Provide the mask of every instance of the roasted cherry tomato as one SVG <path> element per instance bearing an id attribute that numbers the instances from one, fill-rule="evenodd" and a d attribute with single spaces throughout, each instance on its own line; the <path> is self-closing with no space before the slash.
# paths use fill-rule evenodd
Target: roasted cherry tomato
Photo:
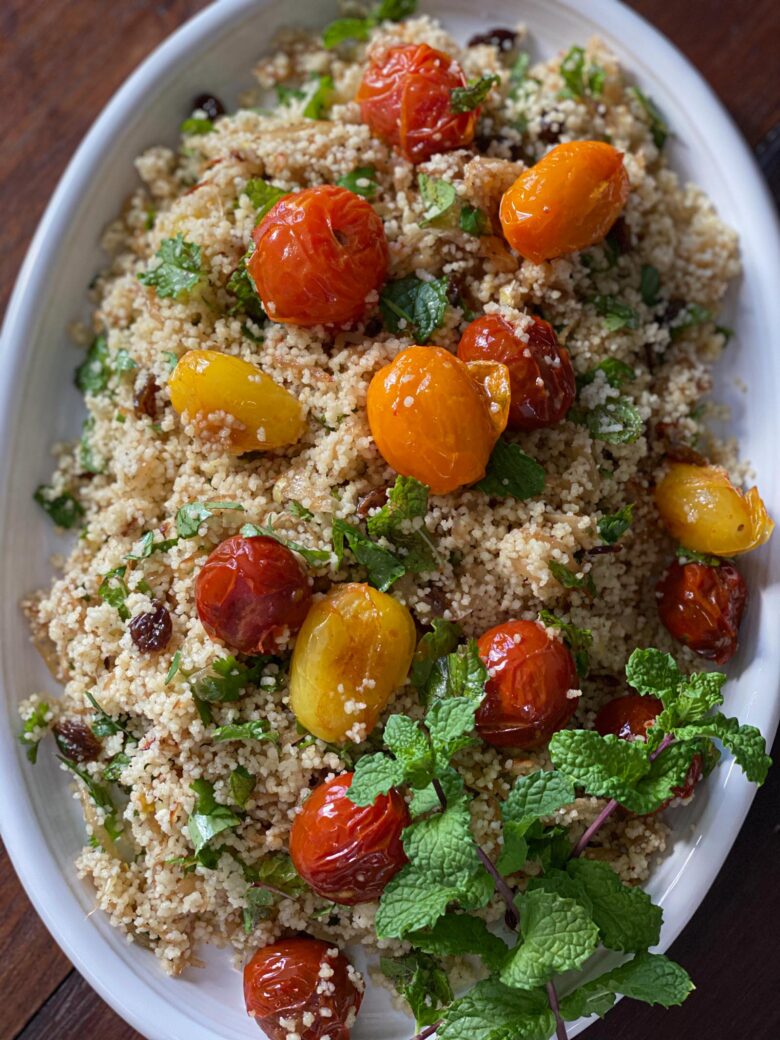
<path id="1" fill-rule="evenodd" d="M 232 649 L 245 653 L 272 653 L 286 634 L 295 634 L 303 623 L 311 602 L 311 591 L 306 571 L 291 551 L 273 539 L 261 536 L 249 537 L 236 535 L 224 541 L 209 555 L 196 580 L 196 604 L 199 617 L 209 636 L 221 640 Z"/>
<path id="2" fill-rule="evenodd" d="M 356 97 L 360 105 L 362 118 L 373 133 L 398 149 L 405 158 L 414 163 L 423 162 L 434 154 L 466 146 L 473 140 L 479 113 L 479 108 L 462 113 L 454 112 L 452 104 L 452 90 L 467 86 L 466 77 L 457 62 L 448 55 L 425 44 L 410 44 L 377 51 L 373 54 L 366 69 Z"/>
<path id="3" fill-rule="evenodd" d="M 375 374 L 368 388 L 367 413 L 372 435 L 383 458 L 397 472 L 426 483 L 434 494 L 444 494 L 483 478 L 494 445 L 507 423 L 510 398 L 509 372 L 503 364 L 482 361 L 466 364 L 443 348 L 414 346 L 403 351 L 389 364 Z"/>
<path id="4" fill-rule="evenodd" d="M 547 743 L 552 735 L 567 724 L 577 705 L 577 697 L 568 697 L 569 691 L 579 688 L 575 665 L 571 654 L 564 644 L 535 621 L 510 621 L 486 631 L 478 641 L 479 654 L 489 673 L 485 697 L 476 714 L 476 729 L 483 740 L 496 746 L 523 749 L 535 748 Z"/>
<path id="5" fill-rule="evenodd" d="M 595 141 L 573 141 L 557 145 L 532 167 L 524 172 L 503 195 L 500 208 L 500 219 L 506 239 L 519 254 L 537 264 L 591 246 L 604 238 L 625 205 L 629 192 L 629 183 L 621 153 L 609 144 Z"/>
<path id="6" fill-rule="evenodd" d="M 363 997 L 363 981 L 347 960 L 332 944 L 309 937 L 284 939 L 256 951 L 244 969 L 243 975 L 245 1004 L 248 1012 L 271 1040 L 287 1040 L 291 1034 L 302 1040 L 348 1040 Z"/>
<path id="7" fill-rule="evenodd" d="M 568 351 L 560 347 L 552 325 L 535 316 L 530 327 L 518 332 L 499 315 L 486 315 L 471 322 L 462 335 L 458 349 L 458 357 L 467 362 L 488 360 L 503 363 L 509 371 L 511 394 L 508 427 L 517 430 L 531 430 L 553 425 L 563 420 L 572 404 L 576 393 L 575 377 Z"/>
<path id="8" fill-rule="evenodd" d="M 613 699 L 606 703 L 597 714 L 594 725 L 596 730 L 603 736 L 611 734 L 627 740 L 645 740 L 647 731 L 663 708 L 662 702 L 656 698 L 637 694 L 630 694 Z M 684 784 L 672 790 L 672 797 L 654 812 L 659 812 L 668 806 L 674 797 L 685 799 L 691 796 L 703 770 L 702 756 L 694 753 Z"/>
<path id="9" fill-rule="evenodd" d="M 747 587 L 739 572 L 732 564 L 723 562 L 720 566 L 710 566 L 695 562 L 681 563 L 676 561 L 670 566 L 656 586 L 656 592 L 660 619 L 671 635 L 701 656 L 718 664 L 725 664 L 737 652 L 739 628 L 747 601 Z"/>
<path id="10" fill-rule="evenodd" d="M 305 326 L 346 324 L 360 319 L 367 310 L 367 296 L 382 286 L 388 270 L 388 247 L 382 220 L 367 200 L 341 187 L 325 185 L 307 189 L 282 197 L 252 232 L 255 247 L 247 266 L 268 316 L 276 322 Z"/>
<path id="11" fill-rule="evenodd" d="M 330 742 L 342 742 L 352 733 L 367 737 L 396 689 L 405 682 L 416 645 L 416 631 L 410 612 L 396 599 L 364 583 L 338 584 L 312 606 L 299 633 L 293 654 L 290 675 L 290 705 L 298 721 L 315 736 Z"/>
<path id="12" fill-rule="evenodd" d="M 371 806 L 360 807 L 351 802 L 347 794 L 353 779 L 353 773 L 347 773 L 320 784 L 311 794 L 293 823 L 290 839 L 290 854 L 296 870 L 315 892 L 327 899 L 349 905 L 378 899 L 387 884 L 407 862 L 401 839 L 402 831 L 411 822 L 404 799 L 394 790 L 378 797 Z"/>
<path id="13" fill-rule="evenodd" d="M 669 533 L 686 548 L 702 553 L 728 557 L 748 552 L 766 542 L 775 527 L 755 487 L 744 493 L 734 486 L 723 468 L 711 465 L 700 466 L 683 463 L 672 463 L 655 489 L 655 500 L 662 519 Z"/>
<path id="14" fill-rule="evenodd" d="M 213 350 L 191 350 L 182 357 L 170 377 L 169 386 L 172 405 L 179 414 L 186 413 L 200 435 L 216 441 L 229 453 L 238 454 L 249 451 L 273 449 L 295 443 L 301 435 L 305 426 L 303 409 L 297 399 L 255 365 L 242 359 Z"/>

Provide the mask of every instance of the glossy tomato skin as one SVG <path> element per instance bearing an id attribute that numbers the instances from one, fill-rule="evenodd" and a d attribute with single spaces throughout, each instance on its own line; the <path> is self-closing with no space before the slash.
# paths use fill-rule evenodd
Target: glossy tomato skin
<path id="1" fill-rule="evenodd" d="M 371 806 L 358 806 L 349 800 L 347 793 L 353 780 L 353 773 L 346 773 L 320 784 L 311 794 L 293 823 L 290 842 L 290 852 L 294 867 L 315 892 L 338 903 L 350 905 L 378 899 L 387 884 L 407 862 L 401 839 L 402 832 L 411 820 L 402 796 L 395 790 L 379 796 Z"/>
<path id="2" fill-rule="evenodd" d="M 657 584 L 656 591 L 660 619 L 672 636 L 701 656 L 718 664 L 724 664 L 732 658 L 738 649 L 739 629 L 747 602 L 747 587 L 737 568 L 726 562 L 714 567 L 694 562 L 682 563 L 676 560 L 668 569 Z"/>
<path id="3" fill-rule="evenodd" d="M 375 135 L 397 148 L 404 157 L 414 163 L 423 162 L 435 154 L 469 145 L 473 139 L 480 109 L 456 114 L 452 109 L 452 89 L 467 86 L 466 77 L 457 62 L 448 55 L 425 44 L 408 44 L 375 52 L 368 63 L 356 97 L 360 105 L 362 119 Z"/>
<path id="4" fill-rule="evenodd" d="M 291 1032 L 296 1032 L 302 1040 L 321 1040 L 326 1036 L 333 1040 L 349 1040 L 351 1028 L 362 1001 L 362 992 L 351 977 L 349 961 L 329 943 L 305 937 L 282 940 L 256 951 L 244 969 L 243 978 L 245 1003 L 248 1012 L 270 1040 L 286 1040 Z"/>
<path id="5" fill-rule="evenodd" d="M 414 346 L 403 351 L 389 364 L 374 375 L 368 389 L 367 414 L 373 438 L 383 458 L 397 472 L 426 483 L 434 494 L 444 494 L 482 478 L 495 443 L 507 423 L 510 395 L 509 374 L 506 367 L 496 362 L 465 363 L 443 348 Z"/>
<path id="6" fill-rule="evenodd" d="M 565 726 L 575 711 L 578 699 L 567 697 L 568 691 L 578 688 L 579 683 L 572 655 L 563 643 L 551 634 L 540 623 L 529 621 L 510 621 L 486 631 L 478 641 L 479 654 L 489 673 L 485 697 L 476 715 L 476 729 L 483 740 L 495 746 L 522 749 L 536 748 L 548 742 L 552 734 Z"/>
<path id="7" fill-rule="evenodd" d="M 571 407 L 576 393 L 575 377 L 568 351 L 560 347 L 552 326 L 541 318 L 533 317 L 531 326 L 522 332 L 528 339 L 522 339 L 509 323 L 498 315 L 485 315 L 469 323 L 462 336 L 458 348 L 458 357 L 467 362 L 489 360 L 503 363 L 509 371 L 511 394 L 508 428 L 518 430 L 532 430 L 555 425 L 563 420 Z"/>
<path id="8" fill-rule="evenodd" d="M 603 736 L 611 734 L 627 740 L 645 740 L 647 731 L 663 708 L 662 702 L 657 698 L 635 694 L 630 694 L 609 700 L 599 711 L 594 722 L 595 729 Z M 700 754 L 694 754 L 684 784 L 672 790 L 672 797 L 654 812 L 660 812 L 670 804 L 674 797 L 686 799 L 692 795 L 696 784 L 703 773 L 703 762 Z"/>
<path id="9" fill-rule="evenodd" d="M 236 535 L 224 541 L 211 552 L 196 579 L 196 605 L 199 617 L 209 636 L 221 640 L 231 649 L 244 653 L 269 653 L 277 649 L 285 633 L 295 634 L 303 623 L 311 602 L 311 591 L 307 574 L 292 552 L 273 539 L 261 536 L 247 537 Z"/>
<path id="10" fill-rule="evenodd" d="M 367 310 L 366 296 L 380 288 L 386 277 L 388 266 L 388 247 L 382 220 L 367 200 L 342 187 L 321 185 L 290 194 L 280 199 L 253 231 L 255 247 L 247 266 L 268 316 L 276 322 L 305 326 L 346 324 L 362 318 Z"/>
<path id="11" fill-rule="evenodd" d="M 505 238 L 521 256 L 537 264 L 587 247 L 602 241 L 622 210 L 629 195 L 629 183 L 621 153 L 607 143 L 594 141 L 573 141 L 557 145 L 536 164 L 524 172 L 504 194 L 500 207 L 500 219 Z"/>

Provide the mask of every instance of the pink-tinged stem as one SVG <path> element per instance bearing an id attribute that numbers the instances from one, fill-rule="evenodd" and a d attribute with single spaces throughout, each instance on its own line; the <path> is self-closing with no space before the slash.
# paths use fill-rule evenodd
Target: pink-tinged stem
<path id="1" fill-rule="evenodd" d="M 549 981 L 546 985 L 549 1005 L 554 1015 L 556 1023 L 556 1036 L 557 1040 L 568 1040 L 568 1036 L 565 1024 L 560 1014 L 557 992 L 553 982 Z"/>
<path id="2" fill-rule="evenodd" d="M 430 1026 L 427 1027 L 413 1037 L 412 1040 L 426 1040 L 433 1035 L 442 1023 L 440 1021 Z"/>

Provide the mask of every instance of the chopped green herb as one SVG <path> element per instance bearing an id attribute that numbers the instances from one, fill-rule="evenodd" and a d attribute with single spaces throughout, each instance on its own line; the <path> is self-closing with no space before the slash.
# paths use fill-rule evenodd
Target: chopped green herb
<path id="1" fill-rule="evenodd" d="M 95 339 L 90 346 L 85 359 L 77 368 L 75 372 L 75 385 L 84 393 L 97 394 L 107 387 L 111 373 L 110 356 L 106 335 L 100 334 Z"/>
<path id="2" fill-rule="evenodd" d="M 509 81 L 513 96 L 516 94 L 516 89 L 520 86 L 525 83 L 531 60 L 530 54 L 521 51 L 518 54 L 510 70 Z"/>
<path id="3" fill-rule="evenodd" d="M 406 566 L 395 554 L 379 545 L 355 526 L 337 517 L 332 523 L 332 535 L 334 552 L 340 566 L 347 546 L 358 563 L 366 568 L 369 582 L 381 591 L 386 591 L 401 577 L 406 573 Z"/>
<path id="4" fill-rule="evenodd" d="M 569 622 L 564 621 L 548 610 L 542 610 L 539 616 L 540 620 L 545 626 L 559 629 L 563 639 L 572 651 L 578 675 L 585 678 L 589 670 L 589 651 L 593 641 L 592 630 L 577 627 Z"/>
<path id="5" fill-rule="evenodd" d="M 184 120 L 179 128 L 182 135 L 204 135 L 212 132 L 214 128 L 214 124 L 210 119 L 195 117 L 191 117 Z"/>
<path id="6" fill-rule="evenodd" d="M 97 737 L 112 736 L 120 732 L 125 734 L 127 740 L 136 741 L 126 727 L 127 717 L 115 718 L 107 713 L 101 706 L 91 692 L 85 691 L 85 697 L 96 711 L 90 728 Z"/>
<path id="7" fill-rule="evenodd" d="M 177 367 L 179 359 L 175 353 L 171 351 L 163 351 L 162 355 L 166 360 L 168 364 L 171 371 L 172 371 Z"/>
<path id="8" fill-rule="evenodd" d="M 660 287 L 660 275 L 657 269 L 653 265 L 647 264 L 643 264 L 641 268 L 640 279 L 640 292 L 643 302 L 649 307 L 654 307 L 658 302 L 658 295 Z"/>
<path id="9" fill-rule="evenodd" d="M 723 561 L 718 557 L 708 554 L 700 553 L 680 545 L 675 550 L 676 556 L 683 562 L 693 562 L 712 567 L 719 567 Z"/>
<path id="10" fill-rule="evenodd" d="M 367 519 L 366 524 L 369 536 L 373 539 L 386 538 L 399 550 L 400 558 L 407 573 L 422 573 L 435 570 L 438 565 L 438 558 L 432 537 L 425 526 L 424 519 L 427 513 L 429 488 L 411 477 L 398 476 L 393 486 L 389 491 L 387 503 Z"/>
<path id="11" fill-rule="evenodd" d="M 294 516 L 305 521 L 313 519 L 314 513 L 296 500 L 291 500 L 287 505 L 287 510 Z"/>
<path id="12" fill-rule="evenodd" d="M 159 262 L 153 267 L 137 276 L 144 285 L 156 288 L 158 297 L 179 299 L 191 292 L 200 281 L 202 276 L 200 245 L 186 241 L 180 233 L 173 238 L 164 239 L 156 255 Z"/>
<path id="13" fill-rule="evenodd" d="M 376 170 L 374 166 L 368 165 L 356 169 L 335 181 L 338 185 L 368 199 L 373 199 L 379 190 L 379 186 L 376 179 Z"/>
<path id="14" fill-rule="evenodd" d="M 34 493 L 33 498 L 49 516 L 56 526 L 68 530 L 73 528 L 85 514 L 84 508 L 70 492 L 64 492 L 58 495 L 54 493 L 53 489 L 46 485 L 40 485 Z"/>
<path id="15" fill-rule="evenodd" d="M 125 621 L 130 619 L 130 613 L 125 604 L 129 591 L 124 579 L 126 567 L 121 565 L 104 575 L 97 591 L 100 598 L 105 602 L 116 609 L 121 619 Z"/>
<path id="16" fill-rule="evenodd" d="M 271 729 L 267 720 L 261 719 L 240 723 L 232 723 L 217 728 L 212 735 L 213 740 L 219 742 L 223 741 L 242 740 L 269 741 L 279 743 L 279 735 Z"/>
<path id="17" fill-rule="evenodd" d="M 300 555 L 309 566 L 320 567 L 330 562 L 331 554 L 329 550 L 323 549 L 312 549 L 292 540 L 285 538 L 278 534 L 272 525 L 258 525 L 247 523 L 242 526 L 241 533 L 244 537 L 262 536 L 271 538 Z"/>
<path id="18" fill-rule="evenodd" d="M 107 782 L 112 783 L 116 783 L 120 780 L 121 774 L 125 767 L 130 764 L 130 757 L 124 752 L 117 752 L 110 760 L 103 771 L 103 779 Z"/>
<path id="19" fill-rule="evenodd" d="M 585 425 L 593 439 L 615 444 L 635 442 L 644 432 L 644 422 L 635 406 L 627 397 L 614 397 L 588 411 L 579 410 L 569 413 L 572 420 Z"/>
<path id="20" fill-rule="evenodd" d="M 245 896 L 246 904 L 243 910 L 243 931 L 248 935 L 253 932 L 260 920 L 267 918 L 275 901 L 274 894 L 269 890 L 261 887 L 249 886 Z"/>
<path id="21" fill-rule="evenodd" d="M 670 334 L 673 341 L 677 340 L 688 330 L 714 320 L 711 310 L 696 303 L 690 303 L 680 312 L 670 325 Z"/>
<path id="22" fill-rule="evenodd" d="M 517 445 L 500 438 L 497 442 L 489 459 L 486 476 L 474 486 L 489 496 L 503 498 L 512 497 L 521 501 L 540 495 L 545 488 L 545 472 L 542 466 L 523 452 Z"/>
<path id="23" fill-rule="evenodd" d="M 600 518 L 597 523 L 599 534 L 603 542 L 610 545 L 619 542 L 630 526 L 633 520 L 634 504 L 629 502 L 614 514 L 608 514 Z"/>
<path id="24" fill-rule="evenodd" d="M 635 329 L 639 327 L 639 319 L 635 309 L 610 295 L 598 295 L 591 300 L 598 314 L 605 318 L 605 326 L 608 331 L 617 331 L 624 328 Z"/>
<path id="25" fill-rule="evenodd" d="M 443 1007 L 449 1005 L 454 997 L 448 976 L 440 961 L 428 954 L 413 950 L 412 952 L 395 957 L 380 957 L 380 970 L 393 982 L 396 989 L 409 1006 L 415 1019 L 417 1030 L 433 1024 L 440 1018 Z"/>
<path id="26" fill-rule="evenodd" d="M 238 502 L 193 502 L 184 505 L 177 511 L 176 518 L 177 533 L 180 538 L 188 539 L 197 536 L 201 525 L 215 515 L 215 513 L 224 510 L 233 510 L 243 512 L 245 508 Z"/>
<path id="27" fill-rule="evenodd" d="M 620 388 L 627 381 L 636 380 L 636 372 L 626 363 L 618 359 L 610 357 L 605 359 L 581 375 L 577 377 L 577 386 L 579 390 L 593 382 L 599 372 L 603 373 L 608 384 L 614 388 Z"/>
<path id="28" fill-rule="evenodd" d="M 573 572 L 560 562 L 555 560 L 551 560 L 548 565 L 550 571 L 554 578 L 564 587 L 568 589 L 575 589 L 584 591 L 590 596 L 594 596 L 596 591 L 592 576 L 588 574 L 579 575 Z"/>
<path id="29" fill-rule="evenodd" d="M 322 34 L 323 44 L 328 50 L 348 40 L 366 41 L 371 29 L 383 21 L 401 21 L 415 11 L 418 0 L 381 0 L 371 10 L 366 17 L 348 17 L 338 19 L 327 26 Z"/>
<path id="30" fill-rule="evenodd" d="M 268 213 L 279 200 L 289 193 L 289 191 L 278 187 L 261 178 L 254 178 L 247 181 L 243 191 L 257 211 L 256 218 L 257 223 Z"/>
<path id="31" fill-rule="evenodd" d="M 633 96 L 643 110 L 648 119 L 652 139 L 658 149 L 662 149 L 669 135 L 669 128 L 664 117 L 652 99 L 636 86 L 628 87 L 629 94 Z"/>
<path id="32" fill-rule="evenodd" d="M 181 651 L 177 650 L 174 654 L 168 671 L 165 678 L 165 685 L 170 684 L 175 676 L 179 672 L 182 658 Z"/>
<path id="33" fill-rule="evenodd" d="M 281 84 L 277 85 L 276 89 L 279 102 L 286 106 L 295 101 L 303 102 L 302 109 L 302 115 L 306 118 L 317 120 L 323 119 L 335 88 L 331 75 L 313 73 L 310 79 L 300 88 L 291 88 Z"/>
<path id="34" fill-rule="evenodd" d="M 446 277 L 425 281 L 411 275 L 396 281 L 386 283 L 380 294 L 380 307 L 385 327 L 390 332 L 407 336 L 419 344 L 426 344 L 433 333 L 443 324 L 448 302 L 447 298 L 449 282 Z"/>
<path id="35" fill-rule="evenodd" d="M 21 730 L 18 735 L 18 740 L 26 750 L 28 760 L 34 765 L 37 761 L 39 744 L 48 727 L 47 717 L 50 713 L 50 706 L 45 702 L 41 702 L 35 706 L 32 712 L 24 722 Z M 41 735 L 37 735 L 40 730 L 45 731 Z"/>
<path id="36" fill-rule="evenodd" d="M 421 172 L 418 176 L 418 185 L 421 197 L 425 207 L 423 217 L 419 222 L 419 227 L 441 226 L 454 206 L 457 198 L 457 193 L 454 185 L 444 180 L 427 176 Z"/>
<path id="37" fill-rule="evenodd" d="M 102 461 L 96 457 L 90 441 L 90 436 L 94 429 L 95 420 L 93 415 L 83 422 L 82 435 L 79 443 L 78 454 L 79 464 L 84 472 L 94 474 L 98 474 L 104 472 L 104 465 Z"/>
<path id="38" fill-rule="evenodd" d="M 564 57 L 560 67 L 560 74 L 566 86 L 560 95 L 570 98 L 582 98 L 587 95 L 595 97 L 603 93 L 605 78 L 605 71 L 597 65 L 586 66 L 586 57 L 584 49 L 579 46 L 573 46 Z"/>
<path id="39" fill-rule="evenodd" d="M 227 806 L 217 804 L 212 784 L 204 779 L 200 779 L 193 782 L 190 786 L 197 796 L 196 804 L 188 820 L 188 832 L 197 856 L 215 837 L 226 830 L 233 829 L 242 822 Z"/>
<path id="40" fill-rule="evenodd" d="M 235 297 L 236 301 L 229 313 L 242 313 L 260 326 L 267 318 L 261 299 L 256 290 L 254 282 L 250 275 L 246 265 L 253 250 L 253 246 L 247 252 L 231 275 L 225 287 L 227 291 Z"/>
<path id="41" fill-rule="evenodd" d="M 500 77 L 496 75 L 487 75 L 469 82 L 468 86 L 454 88 L 451 92 L 451 110 L 456 113 L 464 113 L 474 110 L 484 102 L 494 85 L 500 84 Z"/>
<path id="42" fill-rule="evenodd" d="M 239 764 L 232 771 L 230 775 L 230 782 L 231 792 L 235 804 L 242 808 L 246 805 L 247 800 L 255 788 L 257 780 L 246 768 Z"/>
<path id="43" fill-rule="evenodd" d="M 490 231 L 490 226 L 488 218 L 484 211 L 477 207 L 466 204 L 461 208 L 459 224 L 460 222 L 460 229 L 465 233 L 477 237 L 483 236 Z"/>
<path id="44" fill-rule="evenodd" d="M 203 675 L 192 684 L 193 695 L 201 701 L 209 703 L 226 703 L 236 701 L 242 696 L 249 685 L 258 685 L 269 659 L 261 656 L 249 658 L 247 663 L 239 662 L 233 655 L 216 660 L 212 665 L 212 673 Z"/>
<path id="45" fill-rule="evenodd" d="M 462 633 L 459 624 L 436 617 L 432 622 L 432 630 L 421 637 L 418 643 L 412 663 L 409 677 L 410 681 L 415 688 L 421 691 L 426 689 L 432 672 L 437 660 L 449 654 L 455 650 Z"/>
<path id="46" fill-rule="evenodd" d="M 96 781 L 86 769 L 82 769 L 74 762 L 61 756 L 57 756 L 69 770 L 82 781 L 93 803 L 104 814 L 103 825 L 110 838 L 114 841 L 122 831 L 121 823 L 117 821 L 116 810 L 110 792 L 105 786 Z"/>

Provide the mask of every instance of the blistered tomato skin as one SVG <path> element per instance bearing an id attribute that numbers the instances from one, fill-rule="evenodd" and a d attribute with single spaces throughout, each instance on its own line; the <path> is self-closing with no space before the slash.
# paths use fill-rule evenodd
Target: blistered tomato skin
<path id="1" fill-rule="evenodd" d="M 290 194 L 280 199 L 252 232 L 255 248 L 246 266 L 270 319 L 276 322 L 305 326 L 346 324 L 363 318 L 368 306 L 366 297 L 380 288 L 386 277 L 388 266 L 388 247 L 382 220 L 367 200 L 341 187 L 322 185 Z"/>
<path id="2" fill-rule="evenodd" d="M 509 373 L 505 366 L 494 361 L 477 361 L 466 364 L 443 348 L 414 346 L 403 351 L 389 364 L 374 375 L 368 389 L 367 412 L 372 435 L 383 458 L 398 473 L 415 478 L 428 485 L 434 494 L 444 494 L 483 478 L 491 452 L 508 419 L 510 395 Z"/>
<path id="3" fill-rule="evenodd" d="M 655 488 L 655 499 L 662 521 L 673 538 L 686 548 L 702 553 L 730 557 L 750 551 L 766 542 L 775 527 L 755 487 L 744 493 L 734 486 L 723 468 L 710 465 L 700 466 L 683 463 L 673 463 Z"/>
<path id="4" fill-rule="evenodd" d="M 292 1031 L 302 1040 L 350 1040 L 350 1031 L 362 1001 L 362 993 L 350 975 L 350 963 L 331 943 L 303 937 L 284 939 L 256 951 L 244 969 L 243 978 L 245 1004 L 248 1012 L 270 1040 L 286 1040 Z"/>
<path id="5" fill-rule="evenodd" d="M 649 728 L 663 709 L 663 703 L 657 698 L 635 694 L 630 694 L 613 699 L 606 703 L 597 714 L 594 724 L 596 731 L 603 736 L 611 734 L 627 740 L 645 740 Z M 695 787 L 703 772 L 702 757 L 698 754 L 694 754 L 684 784 L 672 790 L 672 797 L 654 812 L 659 812 L 668 806 L 675 797 L 685 799 L 692 795 Z"/>
<path id="6" fill-rule="evenodd" d="M 567 697 L 568 692 L 579 687 L 574 661 L 566 646 L 535 621 L 510 621 L 488 630 L 478 640 L 479 654 L 489 673 L 485 697 L 476 714 L 476 730 L 481 738 L 494 746 L 521 749 L 532 749 L 547 743 L 554 733 L 565 726 L 575 711 L 578 699 Z"/>
<path id="7" fill-rule="evenodd" d="M 537 264 L 593 245 L 603 239 L 623 209 L 629 194 L 629 183 L 621 152 L 604 142 L 590 141 L 573 141 L 557 145 L 532 167 L 524 172 L 503 195 L 499 215 L 504 235 L 511 246 L 523 257 Z"/>
<path id="8" fill-rule="evenodd" d="M 509 371 L 511 394 L 508 427 L 515 430 L 532 430 L 555 425 L 563 420 L 571 407 L 576 393 L 575 377 L 568 351 L 560 347 L 552 325 L 540 318 L 534 317 L 530 326 L 519 335 L 509 323 L 497 315 L 485 315 L 471 322 L 463 333 L 458 348 L 458 358 L 467 362 L 486 360 L 503 363 Z"/>
<path id="9" fill-rule="evenodd" d="M 273 539 L 261 536 L 247 537 L 236 535 L 224 541 L 209 555 L 196 580 L 196 604 L 199 617 L 209 637 L 220 640 L 232 649 L 244 653 L 273 653 L 288 635 L 294 635 L 303 623 L 311 604 L 311 591 L 307 573 L 292 552 Z"/>
<path id="10" fill-rule="evenodd" d="M 452 109 L 452 90 L 466 86 L 467 80 L 459 65 L 448 55 L 425 44 L 410 44 L 377 51 L 372 55 L 355 98 L 360 105 L 362 119 L 374 134 L 395 147 L 405 158 L 414 163 L 423 162 L 435 154 L 466 146 L 472 143 L 480 109 L 456 114 Z"/>
<path id="11" fill-rule="evenodd" d="M 334 586 L 324 597 L 313 604 L 298 635 L 292 658 L 290 676 L 290 703 L 297 720 L 311 733 L 327 742 L 340 743 L 357 734 L 362 738 L 370 733 L 395 690 L 405 682 L 416 644 L 416 630 L 409 610 L 391 596 L 362 583 L 347 583 Z"/>
<path id="12" fill-rule="evenodd" d="M 693 562 L 684 563 L 673 562 L 656 586 L 659 617 L 672 636 L 702 657 L 721 665 L 729 661 L 738 649 L 739 629 L 746 606 L 748 596 L 746 584 L 736 568 L 727 562 L 715 567 Z"/>
<path id="13" fill-rule="evenodd" d="M 227 452 L 235 454 L 259 450 L 271 450 L 295 443 L 302 435 L 305 425 L 303 409 L 297 399 L 255 365 L 242 359 L 213 350 L 190 350 L 181 359 L 168 380 L 172 405 L 179 414 L 185 413 L 201 437 L 214 441 Z"/>
<path id="14" fill-rule="evenodd" d="M 320 784 L 311 794 L 293 823 L 290 840 L 290 855 L 297 871 L 313 890 L 323 897 L 348 906 L 378 899 L 387 884 L 407 862 L 400 836 L 411 820 L 403 797 L 394 790 L 379 796 L 371 806 L 360 807 L 350 801 L 347 794 L 354 774 L 347 773 Z"/>

